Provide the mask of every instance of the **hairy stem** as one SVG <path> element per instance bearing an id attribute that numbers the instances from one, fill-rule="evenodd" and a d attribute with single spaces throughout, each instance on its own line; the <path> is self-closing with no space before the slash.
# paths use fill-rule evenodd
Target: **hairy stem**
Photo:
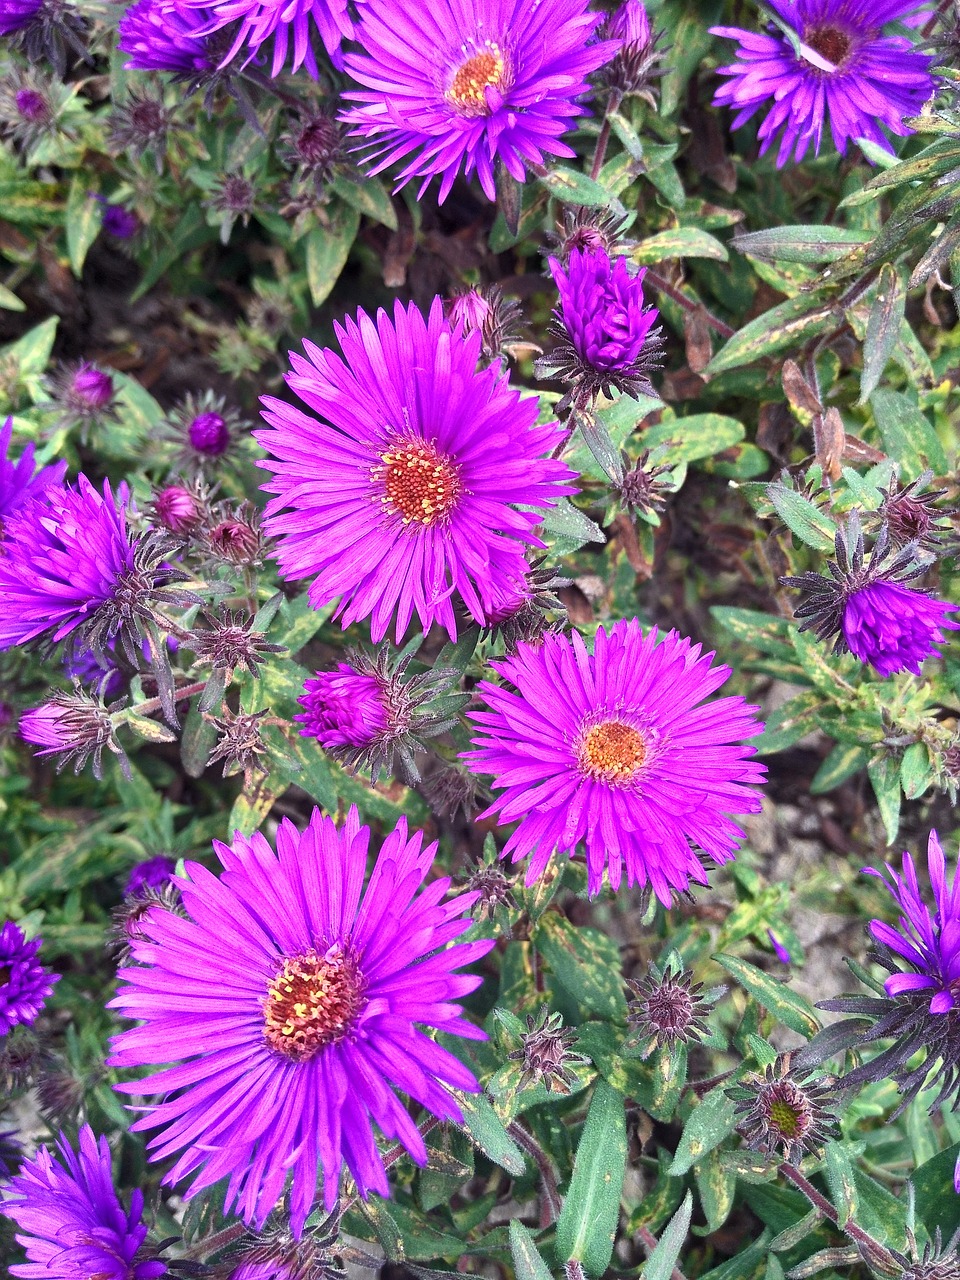
<path id="1" fill-rule="evenodd" d="M 646 272 L 645 281 L 655 290 L 670 298 L 687 311 L 702 309 L 704 318 L 709 326 L 726 339 L 732 337 L 735 332 L 733 328 L 711 313 L 699 303 L 689 298 L 658 273 L 648 268 Z"/>
<path id="2" fill-rule="evenodd" d="M 525 1151 L 529 1154 L 536 1164 L 541 1177 L 543 1187 L 544 1205 L 549 1215 L 543 1226 L 548 1225 L 559 1217 L 561 1206 L 561 1201 L 554 1172 L 549 1159 L 534 1137 L 515 1120 L 509 1126 L 507 1131 L 510 1137 Z"/>

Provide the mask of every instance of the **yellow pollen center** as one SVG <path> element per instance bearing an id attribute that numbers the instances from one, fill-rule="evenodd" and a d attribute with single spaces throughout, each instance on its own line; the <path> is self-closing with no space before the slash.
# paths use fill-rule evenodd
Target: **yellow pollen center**
<path id="1" fill-rule="evenodd" d="M 647 753 L 645 740 L 641 733 L 631 726 L 619 721 L 608 721 L 595 725 L 587 730 L 580 742 L 577 752 L 579 767 L 584 774 L 596 780 L 616 784 L 623 784 L 631 780 L 643 764 Z"/>
<path id="2" fill-rule="evenodd" d="M 447 92 L 447 100 L 463 115 L 471 117 L 489 114 L 485 91 L 489 88 L 502 89 L 505 69 L 504 58 L 496 45 L 488 44 L 484 51 L 476 54 L 462 63 L 457 70 Z"/>
<path id="3" fill-rule="evenodd" d="M 447 517 L 463 492 L 458 466 L 427 441 L 405 441 L 381 455 L 384 467 L 375 469 L 375 474 L 382 478 L 385 492 L 382 501 L 399 513 L 404 523 L 416 522 L 428 527 Z"/>
<path id="4" fill-rule="evenodd" d="M 354 963 L 337 946 L 322 956 L 312 951 L 285 959 L 279 972 L 269 985 L 263 1007 L 264 1035 L 271 1048 L 297 1062 L 306 1062 L 323 1046 L 342 1038 L 354 1021 L 363 1004 L 363 980 Z"/>
<path id="5" fill-rule="evenodd" d="M 788 1102 L 782 1099 L 776 1099 L 770 1103 L 769 1112 L 769 1124 L 774 1128 L 785 1138 L 792 1139 L 799 1137 L 804 1129 L 803 1118 Z"/>

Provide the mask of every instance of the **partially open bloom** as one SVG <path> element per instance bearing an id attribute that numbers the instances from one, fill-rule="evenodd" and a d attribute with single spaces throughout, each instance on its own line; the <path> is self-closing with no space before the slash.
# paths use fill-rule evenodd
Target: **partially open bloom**
<path id="1" fill-rule="evenodd" d="M 112 1004 L 141 1023 L 115 1040 L 112 1066 L 130 1067 L 177 1062 L 181 1064 L 120 1086 L 126 1094 L 160 1093 L 165 1097 L 132 1127 L 162 1130 L 148 1144 L 156 1160 L 181 1153 L 164 1181 L 171 1183 L 197 1172 L 189 1195 L 228 1177 L 226 1205 L 260 1228 L 291 1177 L 288 1202 L 294 1233 L 299 1235 L 316 1196 L 318 1166 L 323 1172 L 324 1202 L 329 1210 L 337 1201 L 342 1167 L 346 1164 L 362 1195 L 390 1193 L 373 1128 L 403 1144 L 417 1163 L 426 1163 L 427 1148 L 396 1088 L 440 1118 L 459 1120 L 461 1114 L 449 1088 L 476 1091 L 476 1080 L 456 1058 L 418 1028 L 429 1027 L 468 1038 L 484 1038 L 455 1003 L 481 980 L 455 971 L 486 953 L 489 940 L 447 946 L 469 926 L 470 893 L 442 905 L 450 880 L 434 879 L 419 895 L 437 846 L 421 847 L 421 834 L 408 837 L 404 820 L 385 840 L 364 892 L 369 832 L 352 809 L 340 830 L 316 809 L 304 833 L 282 821 L 275 854 L 261 833 L 214 846 L 224 869 L 219 880 L 200 864 L 189 862 L 180 885 L 187 918 L 153 911 L 139 923 L 148 940 L 131 944 L 137 965 L 123 971 L 120 992 Z"/>
<path id="2" fill-rule="evenodd" d="M 6 1036 L 15 1026 L 32 1024 L 38 1017 L 59 976 L 54 974 L 39 963 L 36 957 L 41 945 L 40 937 L 27 942 L 22 930 L 13 921 L 6 921 L 0 931 L 0 1036 Z"/>
<path id="3" fill-rule="evenodd" d="M 738 60 L 717 70 L 728 79 L 715 94 L 714 104 L 734 107 L 733 129 L 740 127 L 768 103 L 770 108 L 758 131 L 762 155 L 779 136 L 778 168 L 792 157 L 799 163 L 810 148 L 818 155 L 827 118 L 837 151 L 844 154 L 850 142 L 866 139 L 888 151 L 892 150 L 883 129 L 899 137 L 911 133 L 903 118 L 918 114 L 936 86 L 929 70 L 934 58 L 914 50 L 908 37 L 883 33 L 883 28 L 918 8 L 919 0 L 769 0 L 770 7 L 799 40 L 797 51 L 785 33 L 771 26 L 766 34 L 728 27 L 711 28 L 713 33 L 739 41 Z"/>
<path id="4" fill-rule="evenodd" d="M 110 715 L 101 701 L 78 688 L 72 694 L 58 693 L 38 707 L 24 713 L 20 719 L 19 730 L 24 740 L 40 748 L 36 753 L 39 757 L 50 756 L 56 758 L 58 772 L 69 762 L 73 762 L 75 772 L 79 772 L 92 754 L 95 777 L 101 777 L 103 747 L 108 746 L 126 764 L 122 751 L 115 738 Z"/>
<path id="5" fill-rule="evenodd" d="M 277 556 L 285 578 L 316 576 L 308 592 L 315 609 L 338 597 L 344 627 L 369 616 L 374 643 L 383 638 L 395 613 L 398 640 L 415 613 L 425 631 L 436 621 L 456 637 L 455 595 L 477 622 L 512 588 L 520 588 L 528 571 L 523 547 L 543 545 L 534 532 L 545 510 L 571 491 L 569 468 L 549 456 L 561 436 L 557 424 L 537 425 L 537 398 L 521 399 L 498 368 L 476 371 L 482 337 L 452 328 L 437 297 L 426 320 L 416 306 L 396 303 L 392 319 L 381 310 L 375 322 L 363 311 L 336 331 L 344 357 L 304 341 L 306 359 L 293 352 L 287 383 L 320 418 L 271 397 L 264 397 L 264 417 L 273 429 L 256 432 L 257 442 L 272 456 L 257 464 L 276 474 L 262 488 L 277 495 L 267 505 L 264 529 L 279 540 Z"/>
<path id="6" fill-rule="evenodd" d="M 891 557 L 889 526 L 883 525 L 868 562 L 864 563 L 864 546 L 856 511 L 836 534 L 836 561 L 828 564 L 829 577 L 809 571 L 799 576 L 781 578 L 782 583 L 805 591 L 805 598 L 795 612 L 801 623 L 800 630 L 812 629 L 822 641 L 835 638 L 834 653 L 852 652 L 863 663 L 870 663 L 884 678 L 906 669 L 919 677 L 923 660 L 940 654 L 935 645 L 945 642 L 944 630 L 960 629 L 960 624 L 946 617 L 958 607 L 904 584 L 926 572 L 929 563 L 917 559 L 917 544 L 911 543 Z"/>
<path id="7" fill-rule="evenodd" d="M 58 1143 L 59 1159 L 41 1145 L 34 1159 L 22 1163 L 18 1174 L 9 1181 L 0 1204 L 0 1212 L 17 1223 L 17 1241 L 26 1249 L 27 1264 L 11 1266 L 10 1274 L 30 1280 L 155 1280 L 167 1272 L 166 1264 L 143 1248 L 148 1229 L 142 1221 L 143 1195 L 139 1189 L 132 1192 L 129 1211 L 125 1211 L 112 1181 L 111 1156 L 105 1137 L 96 1138 L 88 1124 L 81 1128 L 76 1152 L 62 1133 Z"/>
<path id="8" fill-rule="evenodd" d="M 659 65 L 658 35 L 653 32 L 647 12 L 642 0 L 624 0 L 600 29 L 603 37 L 622 42 L 613 59 L 602 70 L 601 77 L 612 91 L 616 102 L 619 94 L 635 94 L 647 97 L 652 102 L 650 90 L 653 80 L 660 74 Z"/>
<path id="9" fill-rule="evenodd" d="M 609 634 L 601 626 L 591 655 L 579 635 L 547 634 L 539 648 L 521 643 L 515 655 L 491 664 L 516 691 L 484 681 L 477 690 L 491 709 L 468 713 L 480 730 L 468 759 L 474 772 L 493 774 L 493 787 L 503 792 L 482 816 L 498 815 L 500 823 L 520 822 L 503 849 L 516 861 L 529 854 L 528 884 L 542 874 L 554 850 L 569 853 L 582 841 L 586 848 L 590 893 L 600 890 L 606 865 L 611 887 L 618 888 L 624 868 L 629 884 L 650 885 L 659 899 L 669 905 L 673 890 L 685 891 L 690 881 L 707 883 L 705 871 L 692 846 L 698 846 L 717 864 L 733 859 L 742 832 L 729 815 L 760 811 L 760 795 L 750 786 L 763 780 L 764 767 L 750 759 L 755 749 L 742 743 L 762 731 L 752 708 L 739 696 L 702 704 L 731 674 L 727 666 L 710 667 L 711 655 L 672 632 L 661 636 L 654 628 L 644 636 L 637 619 L 617 621 Z"/>
<path id="10" fill-rule="evenodd" d="M 347 55 L 346 68 L 363 89 L 346 91 L 345 100 L 355 103 L 342 117 L 368 145 L 374 173 L 404 160 L 397 185 L 421 177 L 421 195 L 434 175 L 442 176 L 438 199 L 444 201 L 461 169 L 468 178 L 475 171 L 486 196 L 495 199 L 495 163 L 498 159 L 517 182 L 525 180 L 525 161 L 541 166 L 547 156 L 574 156 L 574 151 L 559 139 L 585 111 L 579 100 L 588 89 L 587 76 L 610 58 L 618 46 L 616 42 L 590 40 L 601 16 L 589 11 L 586 0 L 555 0 L 548 5 L 536 0 L 438 0 L 428 5 L 397 6 L 392 0 L 364 0 L 356 35 L 364 53 Z"/>
<path id="11" fill-rule="evenodd" d="M 114 398 L 114 381 L 110 374 L 83 360 L 79 365 L 63 371 L 58 381 L 58 401 L 67 416 L 80 420 L 92 419 L 109 410 Z"/>
<path id="12" fill-rule="evenodd" d="M 773 1065 L 767 1066 L 761 1075 L 747 1078 L 728 1091 L 737 1102 L 738 1128 L 750 1148 L 778 1156 L 789 1163 L 799 1163 L 805 1154 L 821 1149 L 834 1125 L 833 1093 L 830 1085 L 817 1083 L 811 1074 L 788 1069 L 784 1060 L 780 1059 Z"/>
<path id="13" fill-rule="evenodd" d="M 67 463 L 63 460 L 35 471 L 33 443 L 27 443 L 16 462 L 9 455 L 12 434 L 13 420 L 9 416 L 0 429 L 0 540 L 2 540 L 5 522 L 29 500 L 39 496 L 47 486 L 61 484 Z"/>
<path id="14" fill-rule="evenodd" d="M 161 889 L 170 882 L 177 867 L 174 858 L 161 854 L 136 864 L 130 871 L 124 890 L 125 896 L 142 897 L 148 889 Z"/>
<path id="15" fill-rule="evenodd" d="M 384 734 L 389 724 L 389 709 L 385 701 L 383 683 L 372 673 L 358 670 L 351 664 L 339 663 L 335 671 L 317 672 L 316 677 L 306 680 L 299 702 L 305 711 L 293 718 L 302 723 L 301 735 L 314 737 L 325 750 L 347 747 L 368 747 Z"/>
<path id="16" fill-rule="evenodd" d="M 230 26 L 233 40 L 221 62 L 228 63 L 243 50 L 247 50 L 244 65 L 259 54 L 263 46 L 272 39 L 272 57 L 268 73 L 274 78 L 280 73 L 292 48 L 292 72 L 303 66 L 313 78 L 317 78 L 318 69 L 311 41 L 314 28 L 318 32 L 325 48 L 337 66 L 341 65 L 340 44 L 353 35 L 353 24 L 348 13 L 347 0 L 213 0 L 181 0 L 184 9 L 202 9 L 210 16 L 203 32 L 210 33 Z"/>
<path id="17" fill-rule="evenodd" d="M 563 379 L 580 386 L 587 395 L 613 395 L 612 388 L 633 396 L 655 395 L 648 376 L 659 352 L 659 329 L 653 329 L 660 313 L 654 308 L 644 306 L 643 287 L 644 270 L 632 270 L 623 256 L 612 260 L 604 248 L 589 251 L 571 250 L 565 269 L 555 257 L 548 261 L 560 295 L 560 307 L 550 328 L 558 342 L 555 350 L 538 362 L 538 372 L 558 374 Z"/>

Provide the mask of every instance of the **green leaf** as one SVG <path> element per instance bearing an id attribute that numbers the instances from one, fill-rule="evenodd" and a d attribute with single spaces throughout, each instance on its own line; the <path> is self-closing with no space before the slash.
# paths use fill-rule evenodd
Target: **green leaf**
<path id="1" fill-rule="evenodd" d="M 825 1150 L 826 1161 L 825 1172 L 832 1200 L 839 1214 L 838 1224 L 842 1229 L 850 1219 L 856 1215 L 858 1206 L 857 1186 L 854 1175 L 854 1166 L 848 1150 L 843 1144 L 834 1140 L 829 1140 Z"/>
<path id="2" fill-rule="evenodd" d="M 554 197 L 564 203 L 595 207 L 610 206 L 622 211 L 623 206 L 606 188 L 578 171 L 558 165 L 538 178 L 539 183 Z"/>
<path id="3" fill-rule="evenodd" d="M 753 232 L 736 234 L 732 240 L 733 246 L 741 253 L 770 262 L 788 262 L 810 264 L 833 261 L 843 256 L 850 248 L 867 244 L 871 240 L 870 232 L 825 225 L 788 225 Z"/>
<path id="4" fill-rule="evenodd" d="M 922 796 L 934 780 L 934 771 L 928 747 L 923 743 L 917 742 L 908 747 L 903 756 L 900 767 L 900 784 L 907 800 L 914 800 Z"/>
<path id="5" fill-rule="evenodd" d="M 644 448 L 652 448 L 660 444 L 669 444 L 663 461 L 671 464 L 683 461 L 690 462 L 713 456 L 741 442 L 746 434 L 743 424 L 733 418 L 717 413 L 702 413 L 679 418 L 671 418 L 644 430 L 641 437 Z"/>
<path id="6" fill-rule="evenodd" d="M 884 756 L 868 763 L 868 773 L 877 801 L 886 832 L 888 845 L 895 841 L 899 828 L 901 801 L 900 770 L 898 761 L 889 756 Z"/>
<path id="7" fill-rule="evenodd" d="M 574 1162 L 573 1173 L 556 1229 L 556 1249 L 562 1261 L 579 1261 L 590 1274 L 600 1276 L 606 1270 L 612 1256 L 626 1165 L 627 1143 L 623 1097 L 601 1079 L 595 1087 Z"/>
<path id="8" fill-rule="evenodd" d="M 65 224 L 68 255 L 72 271 L 79 279 L 89 249 L 99 234 L 102 223 L 102 212 L 100 204 L 90 193 L 84 171 L 80 170 L 74 173 L 68 193 L 65 217 Z"/>
<path id="9" fill-rule="evenodd" d="M 705 1235 L 719 1229 L 727 1219 L 733 1207 L 737 1176 L 724 1166 L 715 1151 L 709 1152 L 702 1162 L 694 1167 L 694 1172 L 701 1204 L 707 1221 L 705 1229 L 700 1229 Z"/>
<path id="10" fill-rule="evenodd" d="M 306 238 L 306 272 L 313 306 L 320 306 L 332 291 L 346 263 L 359 228 L 360 215 L 358 209 L 341 203 L 329 227 L 318 226 L 311 230 Z"/>
<path id="11" fill-rule="evenodd" d="M 463 1117 L 464 1129 L 477 1147 L 495 1163 L 515 1177 L 522 1176 L 526 1168 L 523 1152 L 509 1136 L 490 1102 L 482 1095 L 457 1093 L 457 1098 Z"/>
<path id="12" fill-rule="evenodd" d="M 832 313 L 830 306 L 818 305 L 810 296 L 802 294 L 777 305 L 747 324 L 729 339 L 701 373 L 703 377 L 709 379 L 726 370 L 737 368 L 788 347 L 794 347 L 813 333 L 821 334 L 830 327 Z"/>
<path id="13" fill-rule="evenodd" d="M 246 836 L 253 834 L 265 820 L 274 804 L 287 788 L 287 784 L 275 776 L 256 780 L 250 791 L 245 790 L 238 795 L 231 810 L 227 825 L 228 836 L 232 836 L 235 830 Z"/>
<path id="14" fill-rule="evenodd" d="M 705 1096 L 694 1109 L 686 1123 L 674 1157 L 668 1171 L 671 1176 L 681 1176 L 702 1160 L 707 1153 L 715 1149 L 734 1128 L 736 1121 L 735 1104 L 722 1089 L 714 1089 Z"/>
<path id="15" fill-rule="evenodd" d="M 880 270 L 875 298 L 869 312 L 865 339 L 859 404 L 865 404 L 878 385 L 884 369 L 897 343 L 905 313 L 906 293 L 901 279 L 894 267 L 888 263 L 884 263 Z"/>
<path id="16" fill-rule="evenodd" d="M 34 377 L 43 373 L 48 363 L 57 331 L 59 317 L 52 316 L 30 330 L 15 342 L 4 348 L 1 354 L 5 358 L 15 361 L 21 377 Z"/>
<path id="17" fill-rule="evenodd" d="M 835 547 L 836 525 L 829 517 L 804 496 L 776 481 L 768 487 L 768 495 L 779 516 L 791 531 L 803 542 L 824 554 L 833 554 Z"/>
<path id="18" fill-rule="evenodd" d="M 938 475 L 945 474 L 949 464 L 938 436 L 927 418 L 905 394 L 886 390 L 876 390 L 869 398 L 885 450 L 901 464 L 905 479 L 914 479 L 929 466 Z"/>
<path id="19" fill-rule="evenodd" d="M 20 312 L 26 310 L 26 305 L 17 295 L 4 285 L 0 284 L 0 308 Z"/>
<path id="20" fill-rule="evenodd" d="M 562 539 L 565 551 L 572 551 L 588 542 L 604 543 L 606 539 L 601 529 L 591 520 L 565 498 L 561 498 L 553 509 L 548 510 L 543 516 L 543 529 L 554 538 Z"/>
<path id="21" fill-rule="evenodd" d="M 852 744 L 838 743 L 823 761 L 810 784 L 811 794 L 824 794 L 836 788 L 853 775 L 866 767 L 869 759 L 869 753 L 865 748 Z"/>
<path id="22" fill-rule="evenodd" d="M 738 957 L 721 953 L 714 957 L 744 989 L 750 992 L 779 1022 L 800 1034 L 808 1037 L 816 1034 L 820 1029 L 820 1024 L 809 1002 L 779 979 L 771 976 Z"/>
<path id="23" fill-rule="evenodd" d="M 517 1218 L 511 1218 L 509 1225 L 510 1245 L 516 1280 L 552 1280 L 551 1273 L 539 1252 L 529 1231 Z"/>
<path id="24" fill-rule="evenodd" d="M 636 264 L 653 264 L 672 258 L 690 258 L 711 259 L 726 262 L 729 256 L 726 247 L 720 240 L 699 228 L 687 227 L 677 227 L 646 238 L 630 251 L 629 256 Z"/>
<path id="25" fill-rule="evenodd" d="M 331 185 L 334 191 L 341 199 L 358 211 L 392 230 L 397 231 L 399 225 L 395 208 L 389 193 L 379 178 L 368 178 L 362 181 L 352 181 L 344 177 L 337 177 Z"/>
<path id="26" fill-rule="evenodd" d="M 688 1190 L 681 1205 L 668 1223 L 642 1271 L 643 1280 L 670 1280 L 688 1232 L 692 1213 L 692 1193 Z"/>
<path id="27" fill-rule="evenodd" d="M 537 950 L 547 962 L 557 980 L 586 1012 L 608 1020 L 622 1021 L 627 1013 L 623 990 L 619 947 L 614 939 L 597 930 L 574 925 L 565 917 L 553 911 L 544 915 L 538 923 L 532 939 Z"/>
<path id="28" fill-rule="evenodd" d="M 916 1215 L 925 1226 L 931 1239 L 938 1228 L 941 1232 L 943 1240 L 949 1240 L 960 1227 L 960 1198 L 954 1190 L 954 1172 L 960 1153 L 960 1142 L 948 1148 L 918 1167 L 913 1173 L 911 1179 L 916 1195 Z"/>

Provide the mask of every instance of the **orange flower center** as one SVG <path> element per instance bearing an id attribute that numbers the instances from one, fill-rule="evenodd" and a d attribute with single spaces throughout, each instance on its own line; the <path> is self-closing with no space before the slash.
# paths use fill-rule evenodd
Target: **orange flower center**
<path id="1" fill-rule="evenodd" d="M 502 53 L 496 45 L 488 42 L 484 50 L 467 59 L 458 67 L 446 95 L 447 99 L 461 115 L 472 117 L 490 114 L 485 92 L 488 88 L 503 89 L 506 66 Z"/>
<path id="2" fill-rule="evenodd" d="M 454 461 L 428 441 L 403 441 L 381 455 L 383 467 L 375 469 L 375 474 L 382 479 L 385 492 L 382 500 L 400 515 L 404 523 L 416 522 L 425 526 L 431 526 L 449 515 L 463 492 L 459 469 Z"/>
<path id="3" fill-rule="evenodd" d="M 325 1045 L 340 1039 L 350 1027 L 362 1007 L 364 983 L 356 965 L 339 947 L 333 947 L 322 956 L 312 951 L 285 959 L 279 972 L 269 985 L 263 1006 L 264 1034 L 271 1048 L 297 1062 L 306 1062 Z"/>
<path id="4" fill-rule="evenodd" d="M 632 780 L 643 764 L 647 754 L 647 744 L 642 734 L 630 725 L 614 720 L 591 726 L 583 736 L 577 749 L 577 758 L 581 772 L 592 779 L 618 785 L 622 785 Z"/>
<path id="5" fill-rule="evenodd" d="M 852 42 L 848 34 L 839 28 L 827 25 L 813 27 L 804 33 L 804 41 L 825 59 L 839 69 L 851 50 Z"/>

